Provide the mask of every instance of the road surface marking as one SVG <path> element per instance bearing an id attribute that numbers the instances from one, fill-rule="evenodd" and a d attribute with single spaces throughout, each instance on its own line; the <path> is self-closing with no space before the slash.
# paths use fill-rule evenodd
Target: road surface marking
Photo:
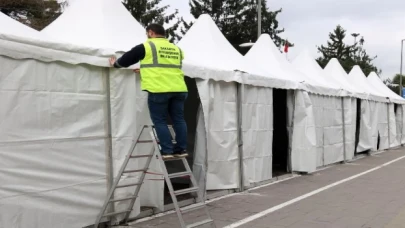
<path id="1" fill-rule="evenodd" d="M 368 170 L 364 172 L 358 174 L 336 182 L 318 189 L 298 197 L 286 202 L 270 208 L 241 220 L 224 227 L 222 228 L 235 228 L 255 220 L 265 216 L 273 212 L 281 209 L 295 203 L 307 198 L 324 191 L 336 186 L 347 182 L 367 174 L 380 169 L 405 158 L 405 156 L 403 156 L 386 163 L 385 163 L 374 168 Z"/>

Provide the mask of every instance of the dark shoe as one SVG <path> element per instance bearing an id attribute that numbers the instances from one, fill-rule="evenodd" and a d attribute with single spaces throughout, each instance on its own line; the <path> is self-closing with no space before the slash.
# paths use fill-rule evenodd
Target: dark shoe
<path id="1" fill-rule="evenodd" d="M 180 152 L 174 152 L 173 156 L 177 158 L 181 158 L 189 156 L 188 155 L 187 151 L 184 151 Z"/>
<path id="2" fill-rule="evenodd" d="M 173 159 L 174 158 L 173 154 L 161 153 L 162 159 L 164 160 Z"/>

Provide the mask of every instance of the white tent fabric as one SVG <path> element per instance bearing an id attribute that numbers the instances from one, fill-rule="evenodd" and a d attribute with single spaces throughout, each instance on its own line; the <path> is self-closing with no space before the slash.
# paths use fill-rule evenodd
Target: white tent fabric
<path id="1" fill-rule="evenodd" d="M 322 95 L 312 93 L 308 95 L 308 101 L 311 105 L 311 112 L 313 116 L 308 112 L 306 119 L 307 123 L 313 124 L 315 128 L 315 134 L 313 139 L 303 138 L 301 140 L 309 140 L 306 145 L 311 145 L 311 142 L 315 141 L 315 148 L 312 150 L 316 151 L 315 162 L 310 170 L 315 170 L 316 168 L 342 161 L 346 158 L 348 160 L 353 157 L 350 147 L 355 141 L 351 142 L 349 136 L 354 134 L 352 117 L 353 113 L 351 108 L 353 104 L 351 98 L 345 98 L 345 116 L 346 152 L 346 156 L 344 155 L 343 138 L 344 134 L 343 132 L 342 97 L 348 94 L 347 90 L 333 80 L 329 80 L 330 76 L 325 73 L 306 50 L 298 56 L 293 62 L 294 66 L 309 77 L 330 89 Z M 296 131 L 296 125 L 294 125 L 294 131 Z M 293 150 L 297 149 L 293 146 Z"/>
<path id="2" fill-rule="evenodd" d="M 243 142 L 243 166 L 245 185 L 248 187 L 255 183 L 258 183 L 272 178 L 272 163 L 273 123 L 273 88 L 246 86 L 243 88 L 242 109 L 242 120 Z"/>
<path id="3" fill-rule="evenodd" d="M 303 91 L 296 91 L 295 99 L 290 99 L 288 105 L 290 110 L 294 110 L 288 114 L 292 116 L 288 118 L 289 120 L 289 126 L 293 128 L 292 134 L 290 140 L 292 140 L 291 151 L 291 166 L 293 171 L 302 172 L 312 172 L 316 170 L 317 166 L 317 140 L 315 120 L 316 117 L 314 113 L 313 104 L 308 93 Z"/>
<path id="4" fill-rule="evenodd" d="M 395 116 L 400 114 L 399 113 L 395 113 L 395 105 L 391 103 L 390 105 L 389 103 L 387 110 L 388 119 L 389 127 L 388 125 L 389 132 L 389 136 L 387 136 L 389 140 L 389 144 L 388 147 L 394 147 L 400 145 L 401 143 L 398 139 L 397 132 L 397 128 L 402 129 L 401 132 L 400 130 L 402 136 L 403 128 L 404 127 L 403 122 L 401 125 L 397 125 L 397 123 L 396 119 L 401 117 L 397 117 Z M 405 99 L 402 98 L 393 92 L 387 87 L 384 84 L 375 72 L 370 73 L 370 74 L 367 79 L 371 86 L 376 90 L 388 97 L 390 101 L 398 105 L 403 106 L 405 102 Z"/>
<path id="5" fill-rule="evenodd" d="M 24 36 L 28 38 L 40 39 L 44 37 L 37 31 L 19 22 L 0 12 L 0 23 L 1 33 L 3 34 L 7 34 L 19 36 Z"/>
<path id="6" fill-rule="evenodd" d="M 117 51 L 127 51 L 136 45 L 146 40 L 146 31 L 126 9 L 120 0 L 78 0 L 73 2 L 56 20 L 40 32 L 60 41 L 89 47 L 100 48 L 108 48 Z"/>
<path id="7" fill-rule="evenodd" d="M 343 68 L 340 64 L 338 60 L 334 58 L 332 58 L 328 63 L 324 69 L 324 73 L 326 78 L 332 82 L 337 85 L 342 89 L 348 92 L 348 93 L 344 95 L 347 95 L 358 98 L 363 99 L 367 98 L 367 95 L 360 90 L 354 86 L 350 84 L 350 83 L 347 79 L 347 75 Z"/>
<path id="8" fill-rule="evenodd" d="M 1 176 L 2 184 L 0 188 L 0 227 L 32 227 L 36 228 L 67 227 L 81 227 L 92 224 L 103 202 L 106 192 L 105 152 L 107 147 L 107 133 L 104 127 L 106 123 L 105 102 L 106 96 L 105 77 L 101 68 L 84 65 L 70 65 L 56 60 L 48 63 L 34 59 L 26 60 L 19 60 L 4 56 L 3 50 L 12 49 L 2 38 L 0 44 L 0 86 L 0 100 L 2 107 L 0 113 L 1 121 L 0 138 Z M 19 51 L 20 56 L 24 51 L 28 52 L 33 50 L 25 49 Z M 43 57 L 50 61 L 46 56 L 47 52 L 43 52 Z M 11 68 L 3 67 L 10 65 L 15 65 Z"/>
<path id="9" fill-rule="evenodd" d="M 385 119 L 383 114 L 379 115 L 373 115 L 371 112 L 373 111 L 370 106 L 370 101 L 366 100 L 361 100 L 361 107 L 360 128 L 358 145 L 356 149 L 357 152 L 362 152 L 370 150 L 376 148 L 372 142 L 377 140 L 378 131 L 373 133 L 372 129 L 377 129 L 377 125 L 384 126 Z M 368 98 L 374 102 L 383 102 L 385 103 L 389 101 L 384 94 L 373 88 L 368 81 L 366 77 L 362 71 L 359 66 L 354 66 L 350 73 L 348 75 L 348 81 L 364 93 L 368 94 Z M 378 104 L 382 107 L 387 104 Z"/>
<path id="10" fill-rule="evenodd" d="M 239 167 L 238 154 L 238 136 L 237 86 L 235 82 L 244 83 L 242 99 L 242 120 L 243 138 L 244 160 L 246 185 L 271 178 L 271 167 L 268 166 L 271 161 L 272 121 L 272 89 L 254 87 L 250 85 L 268 86 L 273 85 L 285 88 L 297 88 L 297 83 L 270 76 L 266 71 L 252 63 L 247 62 L 232 46 L 226 39 L 212 20 L 208 15 L 202 15 L 179 43 L 180 48 L 185 52 L 185 59 L 183 65 L 186 76 L 200 78 L 205 80 L 197 80 L 197 85 L 202 105 L 205 126 L 206 136 L 201 134 L 197 136 L 197 142 L 203 141 L 199 137 L 207 137 L 206 146 L 201 144 L 196 149 L 195 153 L 198 160 L 194 160 L 194 167 L 198 167 L 197 172 L 199 177 L 206 177 L 206 190 L 225 189 L 231 189 L 239 187 L 238 171 Z M 267 143 L 259 146 L 258 141 Z M 257 124 L 264 121 L 265 125 Z M 205 170 L 207 174 L 200 174 Z"/>
<path id="11" fill-rule="evenodd" d="M 193 78 L 212 79 L 216 81 L 235 82 L 251 85 L 272 87 L 288 89 L 295 89 L 299 87 L 296 83 L 271 75 L 264 69 L 254 62 L 248 62 L 226 39 L 209 15 L 202 14 L 177 45 L 185 52 L 185 58 L 183 62 L 183 69 L 186 75 Z"/>
<path id="12" fill-rule="evenodd" d="M 146 40 L 146 36 L 144 28 L 139 24 L 125 8 L 121 2 L 117 0 L 87 0 L 73 2 L 60 17 L 42 31 L 42 33 L 61 41 L 89 47 L 94 47 L 110 49 L 114 51 L 126 51 Z M 147 106 L 147 92 L 141 92 L 139 74 L 138 76 L 130 70 L 125 70 L 107 69 L 110 81 L 110 89 L 112 140 L 112 157 L 113 175 L 116 176 L 132 144 L 133 140 L 141 130 L 141 126 L 146 125 L 151 123 Z M 140 194 L 140 203 L 135 206 L 137 212 L 140 206 L 154 207 L 160 210 L 164 209 L 163 197 L 164 181 L 155 181 L 163 176 L 147 174 L 146 179 Z M 126 188 L 116 192 L 116 197 L 121 198 L 130 194 L 134 190 L 130 188 Z M 158 173 L 161 171 L 157 161 L 153 159 L 150 167 L 151 172 Z M 140 174 L 135 175 L 129 175 L 122 179 L 124 183 L 136 181 Z M 141 159 L 137 164 L 130 164 L 129 167 L 142 165 L 146 161 Z M 148 148 L 139 147 L 136 153 L 144 153 Z M 117 204 L 117 208 L 127 205 L 128 201 Z M 85 10 L 89 8 L 93 9 L 91 11 Z M 133 217 L 137 214 L 133 212 Z"/>
<path id="13" fill-rule="evenodd" d="M 367 79 L 370 83 L 371 86 L 380 93 L 385 95 L 387 97 L 394 103 L 401 104 L 405 104 L 405 99 L 404 99 L 392 91 L 386 86 L 384 84 L 375 72 L 372 72 L 367 78 Z"/>
<path id="14" fill-rule="evenodd" d="M 287 81 L 285 82 L 292 85 L 288 88 L 296 88 L 296 87 L 305 89 L 304 85 L 300 82 L 305 82 L 306 78 L 298 72 L 291 72 L 291 70 L 287 69 L 284 63 L 281 63 L 280 58 L 280 54 L 274 43 L 268 34 L 262 34 L 257 41 L 244 57 L 244 60 L 249 63 L 255 62 L 257 65 L 266 70 L 271 77 L 276 77 L 280 81 Z M 287 87 L 276 86 L 272 87 L 279 88 L 285 88 Z"/>
<path id="15" fill-rule="evenodd" d="M 356 65 L 352 69 L 349 74 L 345 75 L 347 76 L 347 81 L 361 92 L 368 95 L 367 99 L 381 102 L 388 102 L 387 98 L 385 94 L 379 91 L 374 89 L 367 80 L 367 79 L 360 67 Z"/>
<path id="16" fill-rule="evenodd" d="M 320 85 L 328 89 L 324 91 L 318 93 L 324 95 L 337 96 L 341 96 L 347 94 L 343 89 L 336 84 L 329 80 L 324 73 L 323 69 L 319 65 L 310 54 L 309 51 L 306 50 L 301 53 L 294 59 L 292 63 L 297 69 L 303 73 L 308 77 L 311 78 L 311 81 L 316 81 Z"/>
<path id="17" fill-rule="evenodd" d="M 330 80 L 326 73 L 311 56 L 308 51 L 304 51 L 293 61 L 293 65 L 302 72 L 315 81 L 327 88 L 329 88 L 323 95 L 315 94 L 309 94 L 309 99 L 312 103 L 312 109 L 316 133 L 315 137 L 316 143 L 316 167 L 320 167 L 338 162 L 344 160 L 343 147 L 343 140 L 342 101 L 340 96 L 344 96 L 348 94 L 346 90 L 333 81 Z"/>

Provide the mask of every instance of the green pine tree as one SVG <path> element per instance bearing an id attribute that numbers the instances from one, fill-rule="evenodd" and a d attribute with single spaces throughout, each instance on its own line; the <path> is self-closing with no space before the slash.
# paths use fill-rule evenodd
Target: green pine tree
<path id="1" fill-rule="evenodd" d="M 35 29 L 40 31 L 55 20 L 61 13 L 61 8 L 67 3 L 61 3 L 56 0 L 1 0 L 0 3 L 0 12 L 1 12 Z"/>
<path id="2" fill-rule="evenodd" d="M 338 60 L 347 73 L 349 73 L 355 65 L 359 65 L 359 66 L 367 76 L 373 71 L 377 73 L 377 74 L 381 74 L 381 70 L 380 70 L 371 62 L 377 57 L 370 57 L 364 48 L 365 39 L 362 37 L 359 42 L 355 42 L 353 45 L 349 45 L 344 42 L 344 40 L 346 37 L 346 30 L 339 25 L 329 35 L 329 39 L 326 45 L 322 45 L 319 47 L 317 47 L 318 51 L 321 55 L 320 57 L 316 59 L 320 66 L 324 68 L 330 60 L 330 59 L 334 58 L 338 59 Z M 354 33 L 352 34 L 355 38 L 360 34 Z"/>
<path id="3" fill-rule="evenodd" d="M 396 74 L 393 78 L 394 79 L 386 79 L 383 81 L 385 85 L 389 88 L 394 92 L 397 94 L 399 94 L 399 90 L 400 80 L 401 75 L 400 74 Z M 402 87 L 405 88 L 405 75 L 402 75 Z"/>
<path id="4" fill-rule="evenodd" d="M 178 15 L 179 13 L 177 9 L 172 13 L 167 14 L 166 12 L 170 5 L 160 6 L 161 0 L 123 0 L 124 5 L 133 16 L 144 26 L 146 26 L 151 23 L 157 23 L 162 25 L 166 24 L 170 24 L 170 27 L 166 29 L 167 36 L 173 42 L 177 41 L 181 39 L 181 34 L 178 33 L 178 30 L 181 29 L 181 25 L 186 22 Z"/>
<path id="5" fill-rule="evenodd" d="M 253 42 L 257 40 L 257 2 L 254 0 L 190 0 L 191 13 L 196 19 L 202 14 L 209 14 L 213 19 L 216 24 L 231 44 L 242 53 L 248 51 L 244 48 L 240 48 L 239 45 L 246 42 Z M 277 19 L 278 14 L 282 12 L 282 9 L 273 12 L 268 9 L 266 0 L 262 0 L 262 29 L 261 33 L 268 33 L 279 48 L 286 41 L 279 36 L 285 30 L 280 28 Z M 288 44 L 291 46 L 294 44 L 290 43 Z"/>

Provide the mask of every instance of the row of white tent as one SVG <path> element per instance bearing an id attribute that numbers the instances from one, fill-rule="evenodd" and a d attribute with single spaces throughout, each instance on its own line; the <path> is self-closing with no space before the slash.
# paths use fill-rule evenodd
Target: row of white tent
<path id="1" fill-rule="evenodd" d="M 56 20 L 41 32 L 34 31 L 0 13 L 0 181 L 0 227 L 81 227 L 93 224 L 102 206 L 113 177 L 117 174 L 132 142 L 142 125 L 150 124 L 145 92 L 141 92 L 139 76 L 129 69 L 118 70 L 109 67 L 107 59 L 146 40 L 144 28 L 132 17 L 119 0 L 77 0 Z M 288 125 L 290 144 L 289 156 L 290 170 L 298 172 L 312 172 L 323 166 L 353 159 L 357 152 L 384 150 L 404 144 L 404 100 L 386 87 L 374 72 L 366 77 L 357 65 L 348 75 L 335 58 L 323 70 L 307 52 L 303 52 L 291 64 L 282 56 L 268 35 L 262 35 L 245 56 L 240 55 L 226 39 L 208 15 L 202 15 L 178 44 L 185 53 L 184 70 L 187 76 L 195 79 L 201 104 L 198 109 L 193 170 L 203 190 L 238 189 L 247 188 L 272 178 L 273 112 L 273 89 L 287 89 Z M 141 205 L 162 210 L 164 185 L 161 175 L 148 174 L 132 216 L 139 215 Z M 358 145 L 355 149 L 357 102 L 362 102 Z M 138 179 L 137 175 L 127 175 L 121 182 L 130 184 Z M 157 174 L 162 170 L 154 160 L 150 171 Z M 117 193 L 116 197 L 129 196 L 132 188 Z M 115 204 L 117 211 L 127 206 L 126 201 Z M 147 148 L 141 148 L 136 152 L 141 154 Z M 139 167 L 140 163 L 132 163 L 132 167 Z"/>

